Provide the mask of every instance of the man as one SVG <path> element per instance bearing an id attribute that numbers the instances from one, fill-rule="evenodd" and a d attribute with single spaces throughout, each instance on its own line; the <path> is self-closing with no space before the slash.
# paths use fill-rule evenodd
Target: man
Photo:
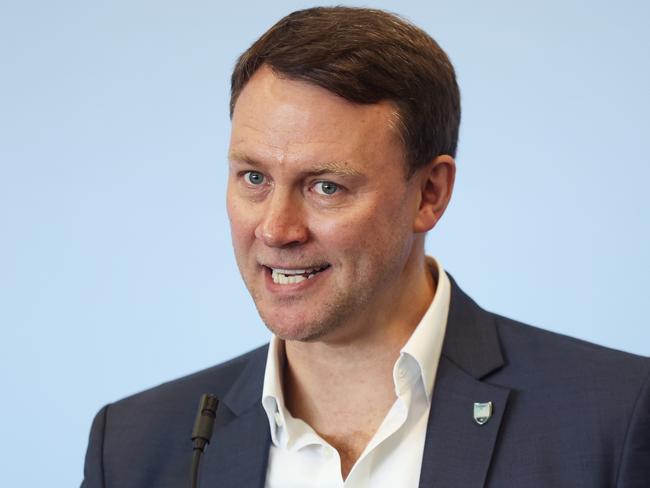
<path id="1" fill-rule="evenodd" d="M 191 449 L 189 441 L 197 401 L 202 393 L 212 392 L 220 398 L 214 435 L 201 466 L 202 486 L 227 487 L 493 487 L 638 487 L 650 485 L 650 361 L 546 332 L 483 311 L 464 294 L 434 259 L 424 256 L 424 239 L 443 214 L 452 194 L 460 110 L 459 95 L 452 66 L 443 51 L 427 34 L 401 19 L 381 11 L 338 7 L 311 9 L 293 13 L 271 28 L 239 60 L 232 76 L 230 166 L 227 203 L 237 264 L 262 318 L 274 335 L 270 345 L 208 370 L 168 383 L 105 407 L 94 421 L 86 461 L 84 487 L 174 487 L 188 484 Z"/>

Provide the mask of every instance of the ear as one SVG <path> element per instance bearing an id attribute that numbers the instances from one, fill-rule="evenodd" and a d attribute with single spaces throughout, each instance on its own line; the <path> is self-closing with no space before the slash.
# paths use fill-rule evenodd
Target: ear
<path id="1" fill-rule="evenodd" d="M 440 155 L 425 166 L 419 169 L 413 176 L 419 185 L 420 195 L 420 202 L 414 224 L 414 232 L 419 233 L 423 233 L 432 229 L 441 217 L 445 210 L 451 197 L 455 179 L 456 167 L 454 158 L 448 155 Z"/>

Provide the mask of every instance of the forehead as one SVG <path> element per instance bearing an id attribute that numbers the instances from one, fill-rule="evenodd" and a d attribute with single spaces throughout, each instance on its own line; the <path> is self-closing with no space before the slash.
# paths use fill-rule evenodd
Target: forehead
<path id="1" fill-rule="evenodd" d="M 270 68 L 263 66 L 254 75 L 242 91 L 236 103 L 233 114 L 230 147 L 231 154 L 246 154 L 250 157 L 282 161 L 297 159 L 309 160 L 314 159 L 342 160 L 365 164 L 378 159 L 392 159 L 393 166 L 403 161 L 402 145 L 397 135 L 396 124 L 398 116 L 393 103 L 361 104 L 352 103 L 318 86 L 302 81 L 289 79 L 276 75 Z"/>

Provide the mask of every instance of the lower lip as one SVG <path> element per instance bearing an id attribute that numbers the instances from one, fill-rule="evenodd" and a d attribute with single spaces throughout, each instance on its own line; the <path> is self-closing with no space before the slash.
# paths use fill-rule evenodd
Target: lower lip
<path id="1" fill-rule="evenodd" d="M 264 265 L 263 267 L 265 278 L 265 282 L 267 289 L 273 293 L 280 294 L 294 294 L 298 292 L 301 292 L 309 288 L 317 285 L 331 270 L 331 266 L 309 278 L 297 283 L 281 284 L 274 282 L 272 276 L 272 270 Z"/>

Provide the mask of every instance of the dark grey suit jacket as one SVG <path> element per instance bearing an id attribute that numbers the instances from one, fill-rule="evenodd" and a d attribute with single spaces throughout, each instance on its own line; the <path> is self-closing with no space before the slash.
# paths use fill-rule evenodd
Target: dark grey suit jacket
<path id="1" fill-rule="evenodd" d="M 524 325 L 482 310 L 452 282 L 452 290 L 449 318 L 432 400 L 419 487 L 545 487 L 603 487 L 650 488 L 650 360 L 605 348 Z M 207 391 L 221 398 L 213 439 L 204 456 L 201 468 L 201 486 L 217 488 L 263 488 L 270 442 L 269 423 L 260 402 L 267 348 L 262 347 L 221 365 L 160 386 L 104 407 L 94 419 L 87 453 L 83 488 L 177 488 L 189 485 L 191 450 L 190 436 L 199 397 Z M 473 421 L 473 403 L 489 401 L 495 406 L 491 419 L 481 427 Z"/>

